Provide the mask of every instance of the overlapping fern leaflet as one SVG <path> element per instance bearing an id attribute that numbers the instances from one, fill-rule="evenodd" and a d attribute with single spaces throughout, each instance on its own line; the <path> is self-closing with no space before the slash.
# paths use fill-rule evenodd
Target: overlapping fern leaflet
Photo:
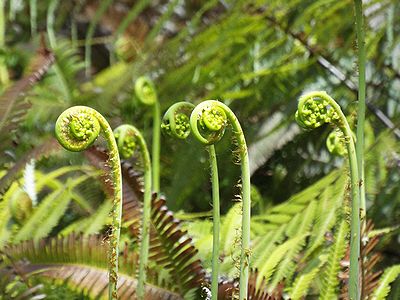
<path id="1" fill-rule="evenodd" d="M 83 293 L 93 298 L 106 298 L 108 282 L 107 265 L 107 253 L 108 243 L 106 237 L 95 235 L 84 236 L 81 234 L 77 235 L 73 233 L 67 236 L 48 239 L 42 239 L 36 243 L 32 239 L 19 244 L 7 246 L 3 251 L 5 260 L 12 260 L 14 264 L 23 258 L 29 260 L 30 264 L 21 264 L 18 266 L 20 271 L 27 273 L 35 272 L 37 276 L 56 279 L 61 279 L 78 292 Z M 125 274 L 120 277 L 119 290 L 120 299 L 131 299 L 135 296 L 136 282 L 135 276 L 138 259 L 137 254 L 129 250 L 128 244 L 122 250 L 123 254 L 120 258 L 121 273 Z M 149 276 L 150 284 L 146 285 L 145 293 L 146 299 L 183 299 L 181 296 L 171 291 L 169 286 L 164 284 L 159 285 L 156 276 Z M 153 281 L 155 285 L 151 284 Z"/>

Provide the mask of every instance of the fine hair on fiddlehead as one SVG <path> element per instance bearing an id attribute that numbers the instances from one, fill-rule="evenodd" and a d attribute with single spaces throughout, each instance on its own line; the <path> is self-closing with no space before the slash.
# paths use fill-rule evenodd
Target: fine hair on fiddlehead
<path id="1" fill-rule="evenodd" d="M 122 208 L 122 185 L 120 160 L 117 145 L 113 135 L 112 129 L 104 117 L 98 112 L 90 107 L 80 106 L 75 106 L 66 110 L 58 117 L 55 127 L 55 134 L 57 139 L 62 146 L 70 151 L 76 152 L 85 150 L 92 145 L 100 134 L 102 132 L 108 145 L 109 151 L 109 163 L 111 168 L 114 191 L 113 204 L 111 213 L 112 219 L 111 231 L 109 241 L 110 245 L 109 254 L 109 299 L 117 299 L 118 264 L 119 248 Z"/>
<path id="2" fill-rule="evenodd" d="M 250 189 L 250 180 L 249 161 L 246 141 L 240 124 L 237 118 L 230 108 L 221 102 L 214 100 L 207 100 L 197 105 L 192 112 L 190 119 L 191 128 L 194 136 L 202 143 L 206 145 L 212 145 L 219 141 L 223 136 L 228 123 L 232 128 L 232 133 L 237 143 L 237 148 L 240 152 L 242 191 L 242 220 L 241 241 L 239 291 L 239 300 L 248 299 L 249 264 L 250 258 L 249 254 L 250 248 L 250 212 L 251 208 Z"/>
<path id="3" fill-rule="evenodd" d="M 299 98 L 298 107 L 295 117 L 299 125 L 305 129 L 310 130 L 321 126 L 327 123 L 332 125 L 342 132 L 343 138 L 339 138 L 337 142 L 344 141 L 345 143 L 350 166 L 351 184 L 351 193 L 352 197 L 351 206 L 351 215 L 350 262 L 349 287 L 349 299 L 359 299 L 359 270 L 360 248 L 360 205 L 359 182 L 359 177 L 356 152 L 352 130 L 351 130 L 346 118 L 337 102 L 324 91 L 316 91 L 305 94 Z"/>
<path id="4" fill-rule="evenodd" d="M 219 249 L 220 239 L 219 235 L 220 227 L 220 212 L 219 189 L 218 169 L 215 148 L 213 145 L 207 145 L 206 149 L 209 155 L 209 161 L 211 174 L 212 192 L 213 222 L 213 243 L 212 252 L 211 297 L 212 300 L 217 300 L 218 296 L 218 284 L 219 262 Z M 184 140 L 189 136 L 191 131 L 190 116 L 194 108 L 193 104 L 186 102 L 178 102 L 171 106 L 164 115 L 161 127 L 166 134 L 179 139 Z"/>
<path id="5" fill-rule="evenodd" d="M 141 235 L 142 239 L 140 245 L 139 271 L 137 289 L 137 295 L 138 299 L 144 299 L 145 291 L 144 287 L 146 279 L 146 271 L 148 262 L 149 250 L 150 228 L 150 216 L 152 189 L 151 166 L 150 157 L 145 140 L 138 129 L 131 125 L 126 124 L 118 126 L 114 131 L 114 136 L 122 157 L 126 159 L 139 152 L 142 159 L 144 171 L 144 186 L 143 207 L 143 211 L 141 231 Z"/>

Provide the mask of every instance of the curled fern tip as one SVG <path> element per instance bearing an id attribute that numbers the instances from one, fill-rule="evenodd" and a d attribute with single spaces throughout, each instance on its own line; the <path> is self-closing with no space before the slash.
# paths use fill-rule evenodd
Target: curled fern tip
<path id="1" fill-rule="evenodd" d="M 70 151 L 78 152 L 86 149 L 91 146 L 100 134 L 101 127 L 94 110 L 88 107 L 80 106 L 76 106 L 68 109 L 63 112 L 56 121 L 55 130 L 56 138 L 63 147 Z"/>
<path id="2" fill-rule="evenodd" d="M 185 139 L 189 136 L 191 131 L 190 122 L 190 115 L 194 107 L 194 105 L 190 103 L 186 102 L 178 102 L 173 105 L 168 109 L 164 115 L 161 126 L 163 132 L 171 136 L 181 139 Z"/>
<path id="3" fill-rule="evenodd" d="M 129 158 L 134 155 L 135 152 L 138 146 L 137 141 L 137 137 L 136 132 L 132 127 L 134 126 L 128 125 L 121 125 L 115 129 L 114 132 L 114 136 L 116 140 L 118 147 L 119 152 L 122 157 L 126 159 Z"/>

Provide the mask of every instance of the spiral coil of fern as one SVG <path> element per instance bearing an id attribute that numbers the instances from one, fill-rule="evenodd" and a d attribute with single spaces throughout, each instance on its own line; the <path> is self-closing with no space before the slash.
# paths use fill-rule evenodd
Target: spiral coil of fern
<path id="1" fill-rule="evenodd" d="M 150 78 L 146 76 L 142 76 L 137 79 L 135 83 L 135 92 L 137 96 L 142 103 L 146 105 L 153 106 L 153 129 L 152 152 L 152 159 L 153 165 L 152 172 L 152 183 L 154 192 L 158 193 L 160 188 L 160 181 L 159 176 L 160 170 L 159 166 L 160 154 L 160 122 L 161 116 L 159 103 L 156 90 L 154 84 Z"/>
<path id="2" fill-rule="evenodd" d="M 204 144 L 211 145 L 217 142 L 222 138 L 226 128 L 229 122 L 232 127 L 239 149 L 241 164 L 242 196 L 242 228 L 241 245 L 240 268 L 239 291 L 239 300 L 248 299 L 248 284 L 249 272 L 250 250 L 250 218 L 251 210 L 249 161 L 247 147 L 243 131 L 237 118 L 227 105 L 215 100 L 207 100 L 197 105 L 191 114 L 190 121 L 192 132 L 197 139 Z"/>
<path id="3" fill-rule="evenodd" d="M 329 152 L 334 155 L 341 156 L 345 156 L 347 153 L 346 146 L 342 137 L 341 136 L 341 132 L 337 132 L 337 130 L 333 130 L 328 136 L 326 140 L 326 145 Z"/>
<path id="4" fill-rule="evenodd" d="M 104 117 L 98 112 L 90 107 L 80 106 L 75 106 L 66 110 L 58 117 L 55 127 L 55 134 L 57 139 L 62 146 L 68 150 L 74 152 L 83 151 L 92 145 L 102 131 L 108 144 L 109 152 L 109 160 L 111 167 L 113 177 L 114 191 L 114 196 L 112 210 L 112 230 L 110 234 L 109 267 L 109 299 L 117 299 L 118 263 L 119 245 L 121 221 L 122 209 L 122 179 L 120 161 L 117 145 L 113 135 L 112 129 Z"/>
<path id="5" fill-rule="evenodd" d="M 350 299 L 359 299 L 359 269 L 360 247 L 360 200 L 358 191 L 359 179 L 356 151 L 352 132 L 348 123 L 340 107 L 333 98 L 323 91 L 314 91 L 306 94 L 300 97 L 298 104 L 298 109 L 296 113 L 296 120 L 300 126 L 306 129 L 314 129 L 326 123 L 329 123 L 338 128 L 343 134 L 349 160 L 351 179 L 352 200 L 351 217 L 350 259 L 349 290 L 349 295 Z"/>
<path id="6" fill-rule="evenodd" d="M 213 300 L 218 300 L 218 285 L 219 263 L 219 242 L 220 220 L 219 182 L 218 175 L 218 169 L 215 148 L 212 144 L 205 148 L 207 148 L 209 155 L 209 160 L 211 172 L 212 193 L 213 213 L 213 239 L 212 262 L 211 298 Z M 190 119 L 190 115 L 195 106 L 193 104 L 186 102 L 179 102 L 172 105 L 165 113 L 162 122 L 161 127 L 165 133 L 171 136 L 182 140 L 188 138 L 191 132 Z"/>
<path id="7" fill-rule="evenodd" d="M 146 278 L 146 268 L 148 261 L 150 231 L 149 227 L 150 223 L 151 197 L 152 193 L 151 162 L 149 153 L 144 139 L 139 130 L 131 125 L 126 124 L 118 126 L 114 131 L 114 135 L 120 152 L 123 158 L 128 158 L 132 156 L 137 152 L 141 154 L 143 162 L 144 172 L 144 187 L 143 210 L 142 227 L 141 231 L 142 239 L 140 246 L 139 275 L 137 289 L 137 295 L 138 299 L 144 299 L 144 286 Z"/>

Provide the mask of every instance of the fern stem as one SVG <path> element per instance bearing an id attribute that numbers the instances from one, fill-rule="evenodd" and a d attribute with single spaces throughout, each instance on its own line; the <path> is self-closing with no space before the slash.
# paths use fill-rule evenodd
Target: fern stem
<path id="1" fill-rule="evenodd" d="M 138 129 L 131 125 L 121 125 L 114 130 L 114 135 L 118 145 L 118 148 L 122 157 L 127 158 L 133 155 L 136 151 L 140 152 L 143 161 L 144 173 L 144 191 L 143 206 L 142 227 L 141 232 L 142 238 L 140 246 L 139 271 L 137 290 L 137 295 L 138 299 L 144 299 L 145 293 L 144 287 L 146 279 L 146 269 L 148 261 L 150 230 L 150 213 L 151 207 L 152 185 L 151 160 L 145 140 Z"/>
<path id="2" fill-rule="evenodd" d="M 30 19 L 31 31 L 31 35 L 32 37 L 36 36 L 37 32 L 37 0 L 30 0 L 29 4 L 30 10 Z"/>
<path id="3" fill-rule="evenodd" d="M 152 170 L 153 190 L 155 193 L 159 193 L 160 189 L 160 142 L 161 118 L 160 105 L 158 101 L 154 102 L 153 115 L 153 126 L 152 149 L 152 156 L 153 166 Z"/>
<path id="4" fill-rule="evenodd" d="M 160 124 L 161 120 L 160 106 L 154 84 L 150 78 L 146 76 L 142 76 L 137 79 L 135 83 L 135 92 L 137 96 L 142 103 L 146 105 L 153 106 L 153 126 L 152 149 L 152 161 L 153 165 L 152 174 L 153 190 L 155 193 L 159 193 L 160 187 L 160 169 L 159 165 L 160 153 L 160 132 L 161 128 Z"/>
<path id="5" fill-rule="evenodd" d="M 209 154 L 209 159 L 211 174 L 213 213 L 213 237 L 212 260 L 212 274 L 211 291 L 212 299 L 215 300 L 218 298 L 218 286 L 219 264 L 219 250 L 220 240 L 219 236 L 220 228 L 220 208 L 219 187 L 218 168 L 216 154 L 214 144 L 206 147 Z M 186 139 L 189 135 L 191 131 L 190 121 L 189 117 L 193 110 L 194 106 L 193 104 L 186 102 L 178 102 L 171 106 L 164 115 L 161 127 L 166 133 L 180 139 Z"/>
<path id="6" fill-rule="evenodd" d="M 363 15 L 362 0 L 354 0 L 356 17 L 357 42 L 358 50 L 358 109 L 357 116 L 356 149 L 358 169 L 360 184 L 359 182 L 360 206 L 360 215 L 361 223 L 365 226 L 366 216 L 365 178 L 364 174 L 365 170 L 364 163 L 364 126 L 366 106 L 365 102 L 366 94 L 366 81 L 365 66 L 366 62 L 365 43 L 365 39 Z"/>
<path id="7" fill-rule="evenodd" d="M 213 214 L 213 238 L 212 261 L 212 271 L 211 290 L 212 300 L 218 300 L 218 286 L 219 264 L 219 247 L 220 243 L 219 239 L 220 225 L 220 210 L 219 191 L 219 187 L 218 170 L 216 154 L 214 145 L 206 147 L 209 153 L 209 160 L 211 172 L 212 192 Z"/>
<path id="8" fill-rule="evenodd" d="M 109 149 L 109 161 L 113 177 L 114 193 L 113 205 L 111 214 L 112 216 L 112 231 L 110 235 L 109 262 L 109 299 L 117 299 L 118 264 L 120 232 L 122 211 L 122 180 L 120 160 L 117 145 L 111 127 L 103 116 L 95 110 L 91 108 L 83 106 L 76 106 L 68 109 L 61 114 L 57 120 L 55 130 L 57 138 L 61 145 L 68 150 L 76 152 L 85 150 L 92 145 L 102 130 Z"/>
<path id="9" fill-rule="evenodd" d="M 92 39 L 94 35 L 96 27 L 100 19 L 106 11 L 111 4 L 112 4 L 113 0 L 105 0 L 100 2 L 100 5 L 90 23 L 89 26 L 86 36 L 85 41 L 85 72 L 88 77 L 91 75 L 91 53 Z"/>
<path id="10" fill-rule="evenodd" d="M 241 246 L 240 267 L 239 290 L 239 299 L 242 300 L 248 299 L 248 284 L 249 272 L 250 250 L 250 220 L 251 210 L 250 187 L 250 181 L 249 162 L 247 146 L 243 132 L 239 122 L 237 118 L 230 108 L 221 102 L 213 100 L 208 100 L 201 103 L 195 107 L 191 115 L 190 120 L 191 128 L 194 135 L 202 144 L 210 145 L 215 143 L 221 139 L 228 121 L 231 125 L 238 145 L 241 163 L 242 197 L 242 225 Z"/>
<path id="11" fill-rule="evenodd" d="M 298 108 L 296 115 L 296 119 L 300 126 L 307 129 L 313 129 L 321 126 L 326 123 L 331 123 L 339 128 L 343 132 L 348 154 L 350 168 L 351 184 L 352 204 L 350 225 L 351 229 L 350 244 L 350 263 L 349 286 L 349 295 L 352 300 L 360 300 L 359 277 L 360 241 L 360 211 L 359 178 L 356 151 L 352 132 L 346 118 L 341 109 L 334 99 L 329 96 L 326 92 L 316 91 L 304 95 L 299 99 Z"/>

